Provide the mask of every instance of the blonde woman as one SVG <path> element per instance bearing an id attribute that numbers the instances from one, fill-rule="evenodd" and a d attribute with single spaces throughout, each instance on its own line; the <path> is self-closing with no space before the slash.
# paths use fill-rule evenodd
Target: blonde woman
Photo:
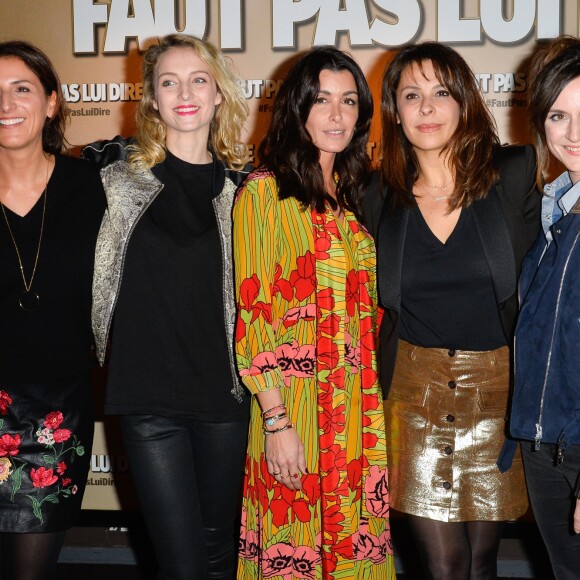
<path id="1" fill-rule="evenodd" d="M 99 361 L 103 363 L 109 334 L 111 349 L 105 412 L 121 415 L 126 448 L 132 473 L 159 564 L 159 579 L 233 578 L 236 562 L 237 509 L 241 490 L 247 428 L 248 402 L 236 377 L 233 355 L 234 300 L 231 266 L 231 210 L 235 191 L 243 176 L 248 152 L 239 139 L 247 111 L 241 92 L 221 53 L 209 43 L 187 35 L 175 34 L 164 37 L 144 54 L 143 66 L 143 97 L 137 115 L 138 132 L 127 161 L 119 161 L 103 169 L 102 176 L 109 204 L 97 244 L 93 317 Z"/>

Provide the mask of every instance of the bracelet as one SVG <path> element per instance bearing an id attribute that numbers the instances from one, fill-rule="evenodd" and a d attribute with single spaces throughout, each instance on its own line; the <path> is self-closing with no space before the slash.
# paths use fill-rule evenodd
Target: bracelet
<path id="1" fill-rule="evenodd" d="M 282 432 L 283 431 L 293 428 L 294 426 L 292 422 L 288 422 L 287 424 L 280 428 L 274 430 L 270 430 L 264 429 L 263 431 L 266 436 Z"/>
<path id="2" fill-rule="evenodd" d="M 263 418 L 266 419 L 268 414 L 273 412 L 274 411 L 281 410 L 286 411 L 286 406 L 283 404 L 279 404 L 263 412 L 262 415 Z"/>
<path id="3" fill-rule="evenodd" d="M 287 416 L 287 412 L 282 412 L 284 413 L 277 414 L 264 419 L 263 424 L 264 428 L 266 428 L 266 426 L 270 427 L 272 426 L 281 419 Z"/>

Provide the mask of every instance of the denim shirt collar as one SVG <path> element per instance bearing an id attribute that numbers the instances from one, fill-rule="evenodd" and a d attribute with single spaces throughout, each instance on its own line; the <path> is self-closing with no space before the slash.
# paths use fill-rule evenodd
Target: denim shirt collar
<path id="1" fill-rule="evenodd" d="M 549 228 L 562 217 L 570 212 L 580 197 L 580 182 L 573 185 L 571 180 L 567 171 L 553 181 L 544 187 L 544 197 L 542 201 L 542 225 L 548 244 L 553 239 Z"/>

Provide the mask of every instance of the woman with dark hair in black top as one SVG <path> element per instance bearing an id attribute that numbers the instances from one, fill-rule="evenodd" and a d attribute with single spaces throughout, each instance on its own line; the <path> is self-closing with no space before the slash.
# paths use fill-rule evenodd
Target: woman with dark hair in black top
<path id="1" fill-rule="evenodd" d="M 534 188 L 535 156 L 531 147 L 500 147 L 493 119 L 483 101 L 472 71 L 456 51 L 439 43 L 429 42 L 402 48 L 384 73 L 382 98 L 383 155 L 380 179 L 376 179 L 366 197 L 367 221 L 377 236 L 379 297 L 385 311 L 380 332 L 381 381 L 388 398 L 385 406 L 391 507 L 406 514 L 429 578 L 456 580 L 495 579 L 497 554 L 503 522 L 525 513 L 527 502 L 521 459 L 497 463 L 505 440 L 505 420 L 510 388 L 510 353 L 517 310 L 516 281 L 523 258 L 538 231 L 540 196 Z"/>
<path id="2" fill-rule="evenodd" d="M 79 512 L 87 478 L 93 435 L 90 382 L 92 335 L 90 325 L 91 289 L 95 242 L 106 202 L 98 174 L 90 163 L 62 155 L 66 112 L 58 78 L 46 55 L 26 42 L 0 42 L 0 316 L 2 323 L 0 330 L 0 577 L 12 580 L 52 579 L 66 529 L 74 524 Z"/>

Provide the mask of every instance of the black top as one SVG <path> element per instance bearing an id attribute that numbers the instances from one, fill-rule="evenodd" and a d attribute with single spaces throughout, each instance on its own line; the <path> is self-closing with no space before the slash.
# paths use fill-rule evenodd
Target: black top
<path id="1" fill-rule="evenodd" d="M 56 156 L 55 166 L 47 188 L 45 223 L 36 273 L 31 288 L 39 297 L 39 307 L 33 312 L 22 311 L 18 303 L 24 289 L 16 252 L 3 215 L 0 215 L 0 314 L 2 321 L 0 328 L 0 381 L 15 383 L 34 383 L 52 381 L 84 373 L 90 369 L 92 338 L 90 319 L 92 276 L 96 238 L 105 207 L 105 197 L 97 170 L 90 162 L 66 156 Z M 44 196 L 41 196 L 33 208 L 22 218 L 5 207 L 6 214 L 22 259 L 26 280 L 30 281 L 37 250 L 43 212 Z"/>
<path id="2" fill-rule="evenodd" d="M 502 328 L 497 306 L 490 272 L 471 208 L 462 209 L 457 225 L 444 244 L 432 232 L 416 205 L 410 212 L 404 249 L 401 282 L 401 307 L 399 337 L 413 344 L 425 347 L 448 348 L 477 351 L 490 350 L 503 346 L 508 343 Z"/>
<path id="3" fill-rule="evenodd" d="M 184 162 L 167 151 L 166 161 L 153 168 L 153 173 L 165 186 L 139 220 L 129 241 L 112 331 L 112 344 L 107 393 L 106 412 L 116 414 L 149 414 L 192 417 L 202 420 L 224 421 L 245 417 L 248 405 L 238 403 L 230 393 L 233 382 L 228 354 L 223 301 L 223 270 L 221 245 L 212 199 L 222 191 L 213 191 L 215 164 L 197 165 Z"/>
<path id="4" fill-rule="evenodd" d="M 504 334 L 508 339 L 508 346 L 511 346 L 517 311 L 516 281 L 520 271 L 522 259 L 540 231 L 540 217 L 541 195 L 535 188 L 536 163 L 533 146 L 509 146 L 495 148 L 494 154 L 501 177 L 483 199 L 474 202 L 470 207 L 473 213 L 481 243 L 489 266 L 498 311 Z M 401 284 L 403 257 L 410 208 L 392 209 L 389 189 L 376 173 L 364 198 L 365 222 L 375 236 L 377 248 L 377 275 L 380 303 L 385 309 L 380 331 L 379 362 L 382 388 L 386 397 L 391 381 L 395 364 L 399 331 L 399 316 L 401 308 Z"/>

